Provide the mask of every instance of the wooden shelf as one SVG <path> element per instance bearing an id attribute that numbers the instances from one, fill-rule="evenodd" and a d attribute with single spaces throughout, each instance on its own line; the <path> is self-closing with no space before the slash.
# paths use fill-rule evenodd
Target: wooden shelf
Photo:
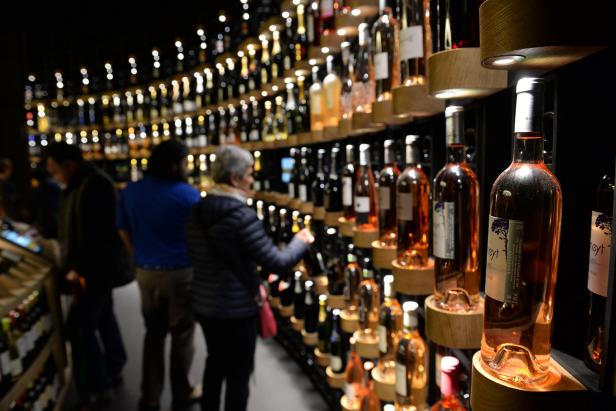
<path id="1" fill-rule="evenodd" d="M 325 213 L 325 217 L 324 219 L 325 225 L 332 227 L 339 227 L 340 223 L 340 218 L 342 218 L 342 212 L 327 212 Z"/>
<path id="2" fill-rule="evenodd" d="M 318 333 L 307 333 L 303 328 L 301 331 L 302 339 L 304 344 L 310 347 L 314 347 L 317 345 L 318 341 Z"/>
<path id="3" fill-rule="evenodd" d="M 318 348 L 314 348 L 314 355 L 318 364 L 322 367 L 325 368 L 329 366 L 330 360 L 329 354 L 325 353 L 322 353 Z"/>
<path id="4" fill-rule="evenodd" d="M 363 18 L 368 18 L 376 16 L 378 13 L 378 8 L 379 4 L 378 0 L 350 0 L 348 6 L 353 10 L 358 10 L 360 14 L 359 15 Z"/>
<path id="5" fill-rule="evenodd" d="M 326 369 L 326 375 L 328 383 L 330 387 L 336 389 L 340 389 L 344 388 L 346 381 L 346 375 L 344 372 L 339 374 L 334 373 L 329 365 Z"/>
<path id="6" fill-rule="evenodd" d="M 471 403 L 474 411 L 507 411 L 511 410 L 540 411 L 561 409 L 572 410 L 588 409 L 588 392 L 581 383 L 552 358 L 550 365 L 550 371 L 546 381 L 543 385 L 527 386 L 518 386 L 499 379 L 486 370 L 481 360 L 481 353 L 477 351 L 472 360 L 473 368 L 472 372 Z"/>
<path id="7" fill-rule="evenodd" d="M 344 309 L 345 305 L 346 305 L 344 296 L 342 295 L 328 295 L 327 303 L 329 307 L 333 310 L 334 309 L 340 309 L 340 310 Z"/>
<path id="8" fill-rule="evenodd" d="M 396 259 L 397 255 L 397 251 L 395 246 L 388 247 L 382 245 L 380 240 L 374 240 L 371 244 L 373 259 L 373 264 L 375 268 L 389 270 L 393 268 L 392 262 Z"/>
<path id="9" fill-rule="evenodd" d="M 374 367 L 371 374 L 374 382 L 375 392 L 378 398 L 383 401 L 390 402 L 395 402 L 396 398 L 395 383 L 395 369 L 388 369 L 387 372 L 383 372 L 379 367 Z"/>
<path id="10" fill-rule="evenodd" d="M 375 228 L 371 230 L 358 229 L 360 228 L 354 226 L 352 230 L 353 234 L 353 243 L 356 247 L 364 249 L 371 249 L 373 242 L 378 240 L 378 236 L 379 234 L 378 229 Z"/>
<path id="11" fill-rule="evenodd" d="M 488 0 L 480 6 L 481 63 L 486 68 L 506 70 L 542 70 L 558 68 L 608 47 L 610 32 L 607 11 L 601 13 L 602 5 L 595 1 L 585 5 L 589 10 L 593 9 L 598 11 L 593 19 L 581 19 L 579 4 L 554 0 Z"/>
<path id="12" fill-rule="evenodd" d="M 357 312 L 351 312 L 346 309 L 343 309 L 340 314 L 341 328 L 344 332 L 349 333 L 353 333 L 359 329 L 359 316 Z"/>
<path id="13" fill-rule="evenodd" d="M 478 98 L 492 94 L 507 87 L 507 72 L 491 70 L 481 67 L 480 48 L 459 48 L 439 52 L 432 55 L 429 59 L 428 65 L 429 71 L 429 91 L 432 96 L 441 99 L 468 98 Z"/>
<path id="14" fill-rule="evenodd" d="M 353 338 L 355 338 L 356 346 L 356 351 L 358 355 L 362 358 L 367 359 L 377 359 L 379 356 L 379 339 L 378 335 L 374 334 L 367 335 L 360 330 L 356 330 L 353 335 Z"/>
<path id="15" fill-rule="evenodd" d="M 426 334 L 430 340 L 441 346 L 454 349 L 478 349 L 481 345 L 484 306 L 483 299 L 476 305 L 472 311 L 466 312 L 451 312 L 438 307 L 435 301 L 434 295 L 430 295 L 425 301 L 426 323 Z"/>
<path id="16" fill-rule="evenodd" d="M 392 93 L 393 97 L 393 110 L 395 116 L 401 116 L 405 118 L 410 117 L 424 117 L 444 112 L 445 107 L 443 101 L 435 98 L 428 94 L 428 85 L 403 85 L 394 89 Z"/>
<path id="17" fill-rule="evenodd" d="M 393 287 L 398 292 L 409 295 L 430 295 L 434 290 L 434 260 L 429 258 L 429 263 L 424 267 L 406 267 L 402 266 L 396 261 L 393 262 L 393 268 L 394 282 Z"/>
<path id="18" fill-rule="evenodd" d="M 353 238 L 354 234 L 355 221 L 353 220 L 349 221 L 342 216 L 338 218 L 338 222 L 340 229 L 340 234 L 345 237 Z"/>

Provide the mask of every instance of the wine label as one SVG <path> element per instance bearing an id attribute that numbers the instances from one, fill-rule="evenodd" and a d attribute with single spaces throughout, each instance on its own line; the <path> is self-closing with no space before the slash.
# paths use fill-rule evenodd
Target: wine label
<path id="1" fill-rule="evenodd" d="M 488 248 L 486 270 L 486 287 L 485 291 L 488 296 L 498 301 L 517 304 L 519 300 L 519 291 L 521 279 L 521 265 L 524 228 L 524 223 L 521 221 L 495 217 L 490 215 L 488 230 Z"/>
<path id="2" fill-rule="evenodd" d="M 333 372 L 337 373 L 341 373 L 342 363 L 342 359 L 338 356 L 331 355 L 330 358 L 330 366 Z"/>
<path id="3" fill-rule="evenodd" d="M 375 53 L 374 58 L 374 66 L 375 80 L 380 80 L 388 78 L 388 52 L 381 52 L 379 53 Z"/>
<path id="4" fill-rule="evenodd" d="M 288 186 L 288 193 L 291 198 L 295 198 L 295 187 L 293 183 L 289 183 Z"/>
<path id="5" fill-rule="evenodd" d="M 390 193 L 390 188 L 388 187 L 379 187 L 378 191 L 380 192 L 378 193 L 379 199 L 379 209 L 382 210 L 390 210 L 391 206 Z"/>
<path id="6" fill-rule="evenodd" d="M 310 101 L 310 106 L 311 114 L 317 115 L 321 115 L 322 113 L 322 98 L 318 98 L 318 96 L 311 96 Z"/>
<path id="7" fill-rule="evenodd" d="M 396 362 L 395 366 L 396 382 L 395 387 L 397 395 L 404 396 L 408 396 L 409 394 L 407 388 L 407 377 L 406 366 Z"/>
<path id="8" fill-rule="evenodd" d="M 25 358 L 28 353 L 28 344 L 26 340 L 26 337 L 22 335 L 17 341 L 16 344 L 17 350 L 20 358 Z"/>
<path id="9" fill-rule="evenodd" d="M 422 26 L 410 26 L 410 27 L 400 30 L 399 34 L 400 36 L 400 56 L 401 60 L 406 60 L 416 58 L 422 58 L 424 54 L 423 49 L 423 31 Z"/>
<path id="10" fill-rule="evenodd" d="M 250 131 L 249 138 L 250 141 L 258 141 L 259 139 L 259 131 L 256 129 L 254 129 Z"/>
<path id="11" fill-rule="evenodd" d="M 313 43 L 315 39 L 314 30 L 314 18 L 312 14 L 313 13 L 308 13 L 307 20 L 307 38 L 309 43 L 311 44 Z"/>
<path id="12" fill-rule="evenodd" d="M 300 201 L 305 202 L 307 202 L 308 201 L 307 196 L 307 186 L 303 184 L 300 184 L 299 187 L 299 197 Z"/>
<path id="13" fill-rule="evenodd" d="M 400 220 L 409 221 L 413 221 L 413 197 L 412 193 L 397 193 L 396 205 L 397 213 L 397 218 Z"/>
<path id="14" fill-rule="evenodd" d="M 353 184 L 352 177 L 343 177 L 342 180 L 342 187 L 343 185 L 342 195 L 343 205 L 348 207 L 353 205 Z"/>
<path id="15" fill-rule="evenodd" d="M 379 350 L 381 354 L 386 354 L 387 352 L 387 328 L 383 325 L 378 324 L 378 328 L 379 346 Z"/>
<path id="16" fill-rule="evenodd" d="M 321 16 L 323 18 L 327 18 L 332 16 L 334 12 L 333 5 L 333 0 L 321 0 L 320 6 Z"/>
<path id="17" fill-rule="evenodd" d="M 355 199 L 355 204 L 354 208 L 356 213 L 369 213 L 370 211 L 370 197 L 364 197 L 356 196 Z"/>
<path id="18" fill-rule="evenodd" d="M 587 285 L 589 290 L 594 293 L 607 298 L 607 289 L 611 248 L 612 228 L 612 217 L 606 214 L 595 211 L 593 211 L 591 221 L 590 254 L 589 258 L 588 281 Z"/>
<path id="19" fill-rule="evenodd" d="M 455 241 L 454 234 L 455 214 L 455 204 L 452 202 L 434 201 L 433 206 L 433 252 L 435 256 L 444 259 L 453 259 L 455 250 L 454 251 Z"/>

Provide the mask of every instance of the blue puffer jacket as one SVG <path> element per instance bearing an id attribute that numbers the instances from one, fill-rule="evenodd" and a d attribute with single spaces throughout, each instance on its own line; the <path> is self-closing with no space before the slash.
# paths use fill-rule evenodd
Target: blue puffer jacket
<path id="1" fill-rule="evenodd" d="M 192 302 L 195 313 L 208 318 L 245 318 L 257 315 L 257 307 L 254 298 L 259 282 L 255 266 L 260 265 L 268 272 L 281 272 L 289 270 L 299 261 L 307 248 L 304 242 L 295 237 L 283 251 L 278 249 L 267 235 L 261 222 L 254 211 L 238 198 L 224 195 L 209 195 L 192 209 L 187 221 L 186 232 L 189 255 L 194 271 L 192 287 Z M 248 291 L 248 284 L 254 289 Z M 242 275 L 242 282 L 237 278 Z"/>

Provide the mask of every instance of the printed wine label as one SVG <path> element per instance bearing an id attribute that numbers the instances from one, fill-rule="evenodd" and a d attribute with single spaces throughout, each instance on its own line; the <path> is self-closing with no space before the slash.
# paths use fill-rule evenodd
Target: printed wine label
<path id="1" fill-rule="evenodd" d="M 378 325 L 379 348 L 380 353 L 384 354 L 387 353 L 387 328 L 383 325 Z"/>
<path id="2" fill-rule="evenodd" d="M 591 221 L 591 231 L 588 279 L 587 285 L 589 290 L 594 293 L 607 298 L 607 290 L 611 249 L 612 229 L 612 217 L 604 213 L 593 211 Z"/>
<path id="3" fill-rule="evenodd" d="M 404 396 L 408 396 L 409 394 L 407 388 L 407 375 L 406 366 L 396 362 L 395 366 L 396 382 L 395 387 L 397 395 Z"/>
<path id="4" fill-rule="evenodd" d="M 319 98 L 315 96 L 311 96 L 310 101 L 310 106 L 311 114 L 317 115 L 321 115 L 322 113 L 322 98 Z"/>
<path id="5" fill-rule="evenodd" d="M 435 256 L 444 259 L 453 259 L 455 256 L 455 229 L 455 203 L 451 202 L 438 201 L 434 201 L 433 206 L 433 251 Z"/>
<path id="6" fill-rule="evenodd" d="M 343 205 L 348 207 L 353 205 L 353 187 L 352 177 L 343 177 L 342 180 L 342 187 L 343 185 L 342 195 Z"/>
<path id="7" fill-rule="evenodd" d="M 422 26 L 413 26 L 400 30 L 400 56 L 401 60 L 405 60 L 423 57 L 423 33 Z"/>
<path id="8" fill-rule="evenodd" d="M 23 367 L 21 359 L 21 355 L 19 357 L 12 360 L 11 363 L 11 373 L 13 377 L 17 377 L 21 375 L 23 372 Z"/>
<path id="9" fill-rule="evenodd" d="M 390 195 L 390 188 L 388 187 L 379 187 L 378 191 L 379 203 L 379 209 L 382 210 L 390 210 L 391 206 Z"/>
<path id="10" fill-rule="evenodd" d="M 375 80 L 380 80 L 388 78 L 388 53 L 386 52 L 374 53 L 374 66 Z"/>
<path id="11" fill-rule="evenodd" d="M 356 216 L 356 220 L 357 224 L 369 224 L 370 206 L 370 197 L 360 197 L 356 196 L 355 199 L 354 208 Z"/>
<path id="12" fill-rule="evenodd" d="M 524 231 L 524 222 L 490 216 L 488 230 L 488 246 L 486 270 L 486 287 L 485 291 L 488 296 L 498 301 L 515 304 L 519 303 L 519 297 L 521 278 L 521 266 Z"/>
<path id="13" fill-rule="evenodd" d="M 413 197 L 412 193 L 397 193 L 396 207 L 397 211 L 397 218 L 400 220 L 409 221 L 413 221 Z"/>
<path id="14" fill-rule="evenodd" d="M 307 202 L 307 186 L 303 184 L 300 184 L 299 187 L 299 197 L 300 201 L 305 202 Z"/>
<path id="15" fill-rule="evenodd" d="M 293 183 L 289 183 L 288 186 L 288 193 L 291 198 L 295 198 L 295 187 Z"/>

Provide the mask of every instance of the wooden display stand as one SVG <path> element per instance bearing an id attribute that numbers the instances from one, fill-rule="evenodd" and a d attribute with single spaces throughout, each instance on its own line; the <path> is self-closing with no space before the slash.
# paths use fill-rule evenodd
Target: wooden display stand
<path id="1" fill-rule="evenodd" d="M 318 341 L 318 333 L 308 333 L 303 329 L 302 328 L 301 333 L 304 344 L 311 347 L 315 347 L 317 345 Z"/>
<path id="2" fill-rule="evenodd" d="M 444 112 L 444 102 L 429 95 L 427 85 L 424 84 L 420 85 L 402 85 L 392 90 L 393 100 L 393 107 L 394 115 L 399 116 L 403 116 L 410 121 L 414 117 L 422 117 Z"/>
<path id="3" fill-rule="evenodd" d="M 288 144 L 290 147 L 297 146 L 298 144 L 298 135 L 294 134 L 290 135 L 289 135 L 287 139 Z"/>
<path id="4" fill-rule="evenodd" d="M 459 349 L 478 349 L 481 345 L 483 318 L 483 299 L 469 312 L 453 312 L 442 309 L 437 306 L 433 294 L 425 299 L 426 325 L 426 333 L 429 339 L 437 344 L 448 348 Z"/>
<path id="5" fill-rule="evenodd" d="M 340 407 L 342 411 L 358 411 L 359 409 L 359 405 L 358 403 L 354 403 L 351 401 L 349 399 L 346 395 L 343 395 L 340 400 Z"/>
<path id="6" fill-rule="evenodd" d="M 318 221 L 324 221 L 326 212 L 324 207 L 314 207 L 312 212 L 312 216 L 313 220 Z"/>
<path id="7" fill-rule="evenodd" d="M 380 240 L 377 239 L 371 243 L 372 250 L 373 262 L 374 267 L 378 269 L 391 270 L 393 267 L 392 262 L 396 259 L 397 255 L 397 250 L 395 246 L 383 246 Z"/>
<path id="8" fill-rule="evenodd" d="M 311 202 L 303 202 L 302 204 L 301 202 L 299 209 L 300 213 L 305 215 L 308 214 L 313 214 L 314 208 L 313 203 Z"/>
<path id="9" fill-rule="evenodd" d="M 284 318 L 288 318 L 292 317 L 294 310 L 294 305 L 288 306 L 282 306 L 281 304 L 279 311 L 279 315 Z"/>
<path id="10" fill-rule="evenodd" d="M 365 18 L 375 17 L 378 13 L 378 7 L 379 3 L 378 0 L 349 0 L 349 7 L 352 9 L 359 9 L 361 12 L 361 16 Z"/>
<path id="11" fill-rule="evenodd" d="M 291 316 L 291 320 L 290 321 L 293 329 L 296 331 L 301 333 L 301 332 L 304 328 L 304 320 L 299 320 L 297 319 L 293 316 Z"/>
<path id="12" fill-rule="evenodd" d="M 356 247 L 366 249 L 370 249 L 373 242 L 378 240 L 378 231 L 376 228 L 372 230 L 366 230 L 355 227 L 353 229 L 353 243 Z"/>
<path id="13" fill-rule="evenodd" d="M 311 143 L 317 143 L 325 141 L 324 130 L 322 129 L 320 130 L 312 130 L 311 133 Z"/>
<path id="14" fill-rule="evenodd" d="M 323 130 L 323 136 L 324 140 L 329 141 L 337 140 L 340 137 L 339 132 L 339 126 L 325 126 Z"/>
<path id="15" fill-rule="evenodd" d="M 334 389 L 343 389 L 346 383 L 346 375 L 344 372 L 339 374 L 337 374 L 332 371 L 330 366 L 329 365 L 326 369 L 326 375 L 329 386 Z"/>
<path id="16" fill-rule="evenodd" d="M 575 3 L 564 2 L 553 0 L 491 0 L 482 4 L 480 12 L 481 61 L 484 66 L 494 69 L 517 70 L 546 70 L 561 67 L 607 47 L 609 35 L 609 24 L 606 17 L 596 17 L 600 20 L 589 21 L 580 20 L 580 10 Z M 502 65 L 494 64 L 499 58 L 517 56 L 510 64 Z"/>
<path id="17" fill-rule="evenodd" d="M 370 132 L 376 128 L 376 125 L 372 121 L 372 112 L 361 112 L 357 111 L 353 113 L 351 123 L 352 135 Z"/>
<path id="18" fill-rule="evenodd" d="M 388 402 L 395 402 L 396 398 L 395 383 L 395 369 L 389 369 L 384 373 L 380 368 L 376 367 L 372 371 L 371 375 L 374 382 L 375 393 L 380 400 Z"/>
<path id="19" fill-rule="evenodd" d="M 427 266 L 423 267 L 415 267 L 411 268 L 402 266 L 395 260 L 392 264 L 393 268 L 394 282 L 393 287 L 398 292 L 409 295 L 430 295 L 434 290 L 434 260 L 430 258 Z"/>
<path id="20" fill-rule="evenodd" d="M 264 149 L 270 150 L 276 148 L 276 141 L 274 140 L 272 141 L 265 141 L 263 142 L 264 146 Z"/>
<path id="21" fill-rule="evenodd" d="M 350 118 L 342 118 L 339 123 L 339 128 L 338 132 L 339 138 L 343 138 L 348 136 L 351 134 L 352 130 L 352 119 Z"/>
<path id="22" fill-rule="evenodd" d="M 335 25 L 337 33 L 343 36 L 351 36 L 353 37 L 358 35 L 358 27 L 363 21 L 362 15 L 355 16 L 351 13 L 345 10 L 335 16 Z"/>
<path id="23" fill-rule="evenodd" d="M 329 294 L 328 297 L 327 301 L 328 305 L 332 310 L 334 309 L 338 309 L 342 310 L 345 308 L 346 304 L 345 299 L 343 295 L 333 295 Z"/>
<path id="24" fill-rule="evenodd" d="M 588 409 L 588 392 L 585 387 L 552 358 L 550 365 L 550 370 L 547 380 L 544 384 L 533 386 L 518 386 L 499 379 L 486 370 L 481 360 L 481 353 L 477 352 L 473 357 L 472 385 L 471 390 L 471 403 L 474 411 L 514 411 L 522 410 L 526 411 L 565 410 L 575 410 Z"/>
<path id="25" fill-rule="evenodd" d="M 393 110 L 393 101 L 390 97 L 379 101 L 374 101 L 372 105 L 372 122 L 376 124 L 390 124 L 393 120 L 394 115 Z"/>
<path id="26" fill-rule="evenodd" d="M 329 51 L 322 50 L 328 53 L 336 53 L 340 51 L 341 45 L 345 40 L 344 35 L 340 35 L 334 31 L 325 31 L 320 38 L 320 44 L 322 49 L 325 48 L 329 49 Z"/>
<path id="27" fill-rule="evenodd" d="M 291 200 L 289 196 L 285 194 L 277 194 L 276 193 L 274 203 L 275 201 L 276 206 L 281 207 L 286 207 L 294 200 Z"/>
<path id="28" fill-rule="evenodd" d="M 379 356 L 379 338 L 376 333 L 368 334 L 364 334 L 364 331 L 358 330 L 353 333 L 353 338 L 355 338 L 356 344 L 356 351 L 358 355 L 362 358 L 367 359 L 377 359 Z"/>
<path id="29" fill-rule="evenodd" d="M 272 297 L 270 303 L 271 307 L 274 309 L 279 310 L 281 306 L 281 302 L 279 297 Z"/>
<path id="30" fill-rule="evenodd" d="M 299 210 L 302 204 L 300 200 L 295 198 L 293 199 L 291 199 L 288 203 L 288 207 L 294 210 Z"/>
<path id="31" fill-rule="evenodd" d="M 432 96 L 442 99 L 463 98 L 478 98 L 492 94 L 507 87 L 507 73 L 503 71 L 488 70 L 480 65 L 480 48 L 459 48 L 439 52 L 432 55 L 429 59 L 429 91 Z"/>
<path id="32" fill-rule="evenodd" d="M 342 216 L 342 212 L 327 212 L 325 213 L 325 217 L 324 219 L 325 225 L 332 227 L 338 227 L 340 223 L 339 224 L 339 220 Z"/>
<path id="33" fill-rule="evenodd" d="M 346 309 L 342 309 L 340 316 L 341 328 L 344 332 L 349 333 L 353 333 L 359 329 L 359 317 L 357 312 L 351 312 Z"/>
<path id="34" fill-rule="evenodd" d="M 310 132 L 302 132 L 297 135 L 298 137 L 298 144 L 301 145 L 306 145 L 311 143 L 312 141 L 312 133 Z"/>
<path id="35" fill-rule="evenodd" d="M 343 217 L 339 217 L 338 221 L 340 229 L 340 232 L 342 236 L 351 238 L 354 236 L 354 232 L 355 222 L 354 220 L 349 221 Z"/>
<path id="36" fill-rule="evenodd" d="M 329 354 L 325 353 L 323 353 L 317 348 L 314 349 L 314 354 L 316 361 L 319 365 L 320 366 L 324 368 L 328 367 L 330 363 L 330 359 Z"/>
<path id="37" fill-rule="evenodd" d="M 326 294 L 327 294 L 328 290 L 328 279 L 326 275 L 320 275 L 322 276 L 313 277 L 309 278 L 313 281 L 314 285 L 314 290 L 317 295 Z"/>

